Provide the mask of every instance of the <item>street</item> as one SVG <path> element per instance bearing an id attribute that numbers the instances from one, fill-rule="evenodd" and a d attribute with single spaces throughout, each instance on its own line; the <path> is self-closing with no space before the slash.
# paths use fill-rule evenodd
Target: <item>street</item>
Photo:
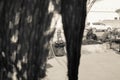
<path id="1" fill-rule="evenodd" d="M 111 49 L 108 48 L 110 47 L 106 44 L 96 44 L 94 45 L 83 45 L 82 48 L 82 54 L 80 64 L 79 73 L 78 77 L 79 75 L 79 80 L 120 80 L 120 56 L 119 52 L 116 52 Z M 64 57 L 56 57 L 52 59 L 48 60 L 48 63 L 49 67 L 47 69 L 47 75 L 46 80 L 67 80 L 67 67 L 66 69 L 67 63 L 66 56 L 62 56 Z"/>

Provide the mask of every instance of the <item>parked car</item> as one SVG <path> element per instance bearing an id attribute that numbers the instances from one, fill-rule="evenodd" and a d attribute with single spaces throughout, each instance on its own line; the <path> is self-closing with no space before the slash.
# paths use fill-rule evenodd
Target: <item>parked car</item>
<path id="1" fill-rule="evenodd" d="M 112 30 L 112 27 L 108 25 L 106 25 L 103 23 L 97 22 L 93 22 L 95 23 L 91 23 L 88 27 L 87 25 L 86 29 L 93 29 L 93 31 L 108 31 Z"/>

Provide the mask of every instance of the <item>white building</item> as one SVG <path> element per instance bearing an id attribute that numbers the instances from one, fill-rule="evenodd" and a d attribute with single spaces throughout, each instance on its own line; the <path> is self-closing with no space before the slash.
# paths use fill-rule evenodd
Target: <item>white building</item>
<path id="1" fill-rule="evenodd" d="M 119 19 L 119 15 L 115 12 L 110 11 L 112 12 L 108 11 L 91 11 L 87 14 L 87 18 L 86 21 L 89 22 L 97 22 L 105 20 L 118 20 Z"/>
<path id="2" fill-rule="evenodd" d="M 120 19 L 120 9 L 118 9 L 115 11 L 119 16 L 119 21 Z"/>

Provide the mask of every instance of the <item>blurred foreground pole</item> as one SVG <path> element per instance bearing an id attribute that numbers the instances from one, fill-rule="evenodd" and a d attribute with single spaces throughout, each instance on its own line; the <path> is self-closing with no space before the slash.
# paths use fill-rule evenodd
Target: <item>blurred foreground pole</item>
<path id="1" fill-rule="evenodd" d="M 82 39 L 85 26 L 86 10 L 86 1 L 88 0 L 61 0 L 61 10 L 63 25 L 65 35 L 66 39 L 67 49 L 68 67 L 68 76 L 69 80 L 78 80 L 78 72 L 79 64 L 81 53 L 80 54 L 81 49 Z"/>

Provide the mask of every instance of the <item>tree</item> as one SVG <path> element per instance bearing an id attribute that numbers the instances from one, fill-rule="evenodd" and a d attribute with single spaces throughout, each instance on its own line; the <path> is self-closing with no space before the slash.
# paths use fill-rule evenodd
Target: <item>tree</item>
<path id="1" fill-rule="evenodd" d="M 90 10 L 96 1 L 100 1 L 98 0 L 87 0 L 87 12 L 88 14 Z"/>
<path id="2" fill-rule="evenodd" d="M 0 30 L 1 36 L 0 34 L 0 39 L 1 45 L 0 43 L 1 48 L 0 57 L 0 64 L 1 62 L 0 69 L 0 79 L 3 80 L 13 80 L 13 77 L 16 76 L 18 80 L 37 80 L 40 78 L 46 77 L 45 76 L 46 66 L 46 62 L 49 49 L 48 46 L 49 41 L 51 37 L 54 32 L 48 33 L 50 23 L 51 21 L 52 15 L 53 14 L 48 12 L 49 0 L 6 0 L 1 0 L 0 3 L 0 24 L 1 28 Z"/>
<path id="3" fill-rule="evenodd" d="M 1 26 L 0 33 L 0 80 L 13 80 L 15 75 L 18 80 L 38 80 L 44 77 L 45 77 L 46 67 L 46 63 L 49 49 L 48 47 L 50 38 L 51 38 L 54 33 L 54 30 L 50 32 L 48 31 L 50 27 L 49 28 L 51 21 L 53 14 L 53 13 L 48 11 L 49 3 L 50 0 L 0 0 L 0 28 Z M 80 52 L 82 40 L 83 33 L 85 25 L 86 9 L 86 1 L 88 0 L 61 0 L 61 11 L 64 29 L 67 44 L 68 62 L 68 74 L 69 80 L 77 80 L 78 69 L 80 56 Z M 57 3 L 53 3 L 55 6 L 55 9 L 59 9 L 58 5 L 55 5 Z M 56 2 L 56 0 L 51 1 Z"/>
<path id="4" fill-rule="evenodd" d="M 61 0 L 61 10 L 63 25 L 65 35 L 66 39 L 67 49 L 68 70 L 68 74 L 69 80 L 78 80 L 78 70 L 79 64 L 81 53 L 80 54 L 81 49 L 82 39 L 85 26 L 86 10 L 86 1 L 88 0 Z"/>

